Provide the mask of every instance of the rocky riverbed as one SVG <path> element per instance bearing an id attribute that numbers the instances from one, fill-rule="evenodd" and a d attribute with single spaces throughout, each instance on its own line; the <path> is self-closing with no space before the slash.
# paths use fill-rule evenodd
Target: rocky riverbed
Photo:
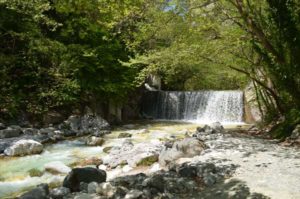
<path id="1" fill-rule="evenodd" d="M 130 198 L 278 198 L 300 198 L 300 190 L 298 186 L 300 182 L 300 151 L 296 148 L 280 146 L 274 141 L 260 139 L 235 133 L 217 124 L 198 129 L 196 124 L 170 123 L 149 123 L 127 125 L 116 129 L 103 137 L 100 146 L 86 146 L 86 139 L 60 142 L 50 146 L 46 146 L 42 154 L 16 158 L 1 158 L 0 165 L 1 180 L 0 185 L 0 197 L 7 197 L 16 192 L 28 189 L 40 183 L 46 183 L 50 184 L 50 191 L 45 184 L 26 194 L 41 194 L 39 198 Z M 78 168 L 97 167 L 102 170 L 100 180 L 95 183 L 83 177 L 81 184 L 76 185 L 76 192 L 69 186 L 61 187 L 63 180 L 72 167 Z M 28 170 L 39 169 L 42 173 L 35 177 L 30 177 Z"/>

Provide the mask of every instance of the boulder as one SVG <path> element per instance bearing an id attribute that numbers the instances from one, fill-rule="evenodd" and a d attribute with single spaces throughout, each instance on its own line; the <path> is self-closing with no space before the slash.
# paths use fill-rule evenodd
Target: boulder
<path id="1" fill-rule="evenodd" d="M 87 167 L 85 168 L 74 168 L 65 178 L 63 182 L 63 186 L 68 188 L 73 192 L 79 191 L 80 189 L 80 184 L 81 182 L 88 183 L 94 182 L 101 183 L 106 181 L 106 172 L 102 170 L 94 168 Z"/>
<path id="2" fill-rule="evenodd" d="M 143 192 L 138 190 L 131 190 L 125 195 L 125 199 L 136 199 L 140 198 L 143 194 Z"/>
<path id="3" fill-rule="evenodd" d="M 103 145 L 105 141 L 104 139 L 99 137 L 91 136 L 92 137 L 88 137 L 86 140 L 86 145 L 91 146 L 101 146 Z"/>
<path id="4" fill-rule="evenodd" d="M 105 183 L 101 183 L 98 187 L 97 185 L 96 192 L 97 193 L 101 195 L 105 196 L 109 198 L 113 197 L 117 191 L 117 188 L 114 186 L 109 182 L 103 182 Z"/>
<path id="5" fill-rule="evenodd" d="M 89 193 L 96 193 L 96 189 L 98 188 L 99 184 L 96 182 L 92 182 L 88 184 L 87 191 Z"/>
<path id="6" fill-rule="evenodd" d="M 63 163 L 59 161 L 53 161 L 55 162 L 51 162 L 44 165 L 46 171 L 50 172 L 48 173 L 57 174 L 66 174 L 70 172 L 71 170 L 71 168 L 67 166 Z"/>
<path id="7" fill-rule="evenodd" d="M 204 127 L 197 127 L 197 133 L 213 134 L 218 133 L 224 133 L 224 128 L 221 124 L 220 122 L 216 122 L 209 125 L 205 125 Z"/>
<path id="8" fill-rule="evenodd" d="M 166 148 L 160 153 L 159 158 L 159 162 L 161 166 L 166 166 L 170 163 L 175 161 L 180 158 L 185 157 L 193 157 L 201 154 L 202 151 L 208 147 L 201 141 L 195 138 L 186 138 L 180 141 L 176 141 L 173 145 L 171 149 Z"/>
<path id="9" fill-rule="evenodd" d="M 158 160 L 157 159 L 157 158 L 159 154 L 163 147 L 163 144 L 160 142 L 155 143 L 150 142 L 140 143 L 133 145 L 130 141 L 126 140 L 121 147 L 113 147 L 108 155 L 103 158 L 103 163 L 107 165 L 112 168 L 114 168 L 120 165 L 128 164 L 131 167 L 135 167 L 141 165 L 150 165 Z"/>
<path id="10" fill-rule="evenodd" d="M 0 139 L 7 138 L 17 137 L 21 135 L 22 131 L 21 132 L 21 127 L 17 126 L 11 126 L 5 129 L 1 130 L 0 131 Z"/>
<path id="11" fill-rule="evenodd" d="M 11 145 L 11 146 L 5 149 L 4 154 L 10 156 L 21 156 L 34 154 L 38 154 L 42 152 L 43 150 L 43 145 L 40 143 L 36 141 L 32 140 L 19 140 Z"/>
<path id="12" fill-rule="evenodd" d="M 37 135 L 39 132 L 39 130 L 35 128 L 26 128 L 22 129 L 22 130 L 25 135 Z"/>
<path id="13" fill-rule="evenodd" d="M 65 187 L 59 187 L 57 188 L 56 188 L 50 191 L 50 197 L 53 199 L 62 199 L 67 196 L 70 192 L 70 189 L 69 189 Z"/>
<path id="14" fill-rule="evenodd" d="M 39 185 L 35 188 L 25 193 L 18 198 L 20 199 L 48 199 L 49 197 L 48 198 L 49 192 L 49 188 L 47 184 L 43 184 Z"/>
<path id="15" fill-rule="evenodd" d="M 97 136 L 104 135 L 104 133 L 108 133 L 111 131 L 102 131 L 105 130 L 109 130 L 110 126 L 109 126 L 108 122 L 98 115 L 88 112 L 82 116 L 78 115 L 71 115 L 63 124 L 59 125 L 60 128 L 65 130 L 69 130 L 74 132 L 78 135 L 82 135 L 93 134 Z"/>
<path id="16" fill-rule="evenodd" d="M 293 140 L 295 140 L 300 139 L 300 124 L 298 124 L 294 130 L 292 132 L 291 136 L 289 138 Z"/>

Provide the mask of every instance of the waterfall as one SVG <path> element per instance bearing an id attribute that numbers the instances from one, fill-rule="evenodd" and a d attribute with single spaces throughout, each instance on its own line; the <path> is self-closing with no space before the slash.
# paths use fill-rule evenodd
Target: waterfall
<path id="1" fill-rule="evenodd" d="M 141 113 L 146 117 L 161 120 L 181 120 L 192 121 L 202 123 L 209 123 L 218 121 L 224 123 L 239 123 L 243 122 L 243 91 L 193 91 L 189 92 L 167 91 L 158 91 L 156 92 L 148 92 L 144 94 L 142 101 Z"/>

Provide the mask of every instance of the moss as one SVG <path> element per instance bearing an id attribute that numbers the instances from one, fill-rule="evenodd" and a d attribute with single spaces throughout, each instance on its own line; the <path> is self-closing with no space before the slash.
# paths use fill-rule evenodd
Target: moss
<path id="1" fill-rule="evenodd" d="M 31 178 L 32 177 L 41 177 L 43 174 L 43 172 L 38 169 L 32 168 L 34 169 L 30 169 L 28 172 Z"/>
<path id="2" fill-rule="evenodd" d="M 158 161 L 158 155 L 153 155 L 148 157 L 147 157 L 143 159 L 139 162 L 138 161 L 137 166 L 149 166 Z"/>
<path id="3" fill-rule="evenodd" d="M 111 151 L 112 147 L 111 146 L 103 148 L 103 152 L 108 153 Z"/>
<path id="4" fill-rule="evenodd" d="M 52 182 L 47 185 L 49 185 L 49 189 L 52 189 L 57 188 L 63 185 L 62 184 L 62 183 L 57 181 L 56 182 Z"/>
<path id="5" fill-rule="evenodd" d="M 291 135 L 297 124 L 300 124 L 300 113 L 298 110 L 292 109 L 287 115 L 286 113 L 285 119 L 284 121 L 276 125 L 270 132 L 271 136 L 278 139 L 283 139 Z"/>
<path id="6" fill-rule="evenodd" d="M 132 137 L 132 134 L 124 132 L 123 132 L 119 134 L 118 137 L 119 138 L 123 138 Z"/>

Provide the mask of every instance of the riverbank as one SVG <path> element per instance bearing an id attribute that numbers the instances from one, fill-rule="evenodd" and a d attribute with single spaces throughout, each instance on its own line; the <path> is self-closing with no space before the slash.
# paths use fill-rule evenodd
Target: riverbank
<path id="1" fill-rule="evenodd" d="M 285 185 L 297 183 L 300 179 L 299 160 L 300 155 L 298 150 L 294 148 L 279 146 L 276 142 L 241 134 L 235 132 L 250 128 L 247 126 L 236 126 L 232 132 L 234 126 L 226 126 L 226 132 L 220 133 L 204 132 L 196 133 L 197 124 L 185 123 L 164 123 L 150 122 L 144 123 L 125 125 L 114 129 L 111 134 L 108 134 L 103 137 L 105 141 L 102 146 L 86 146 L 84 140 L 63 141 L 56 144 L 47 146 L 42 154 L 24 157 L 14 158 L 6 158 L 0 164 L 1 166 L 0 173 L 11 174 L 11 178 L 6 176 L 0 183 L 0 190 L 5 190 L 7 195 L 24 190 L 29 189 L 40 183 L 46 183 L 57 186 L 61 183 L 66 174 L 51 174 L 46 170 L 41 177 L 29 177 L 28 170 L 35 168 L 43 171 L 46 164 L 55 161 L 59 161 L 70 168 L 75 167 L 94 167 L 100 162 L 88 160 L 95 158 L 101 159 L 102 163 L 99 168 L 106 171 L 108 182 L 113 181 L 116 177 L 121 176 L 135 175 L 143 173 L 149 176 L 155 175 L 156 172 L 168 172 L 170 168 L 163 165 L 157 162 L 160 158 L 155 158 L 161 154 L 164 147 L 168 147 L 177 140 L 181 140 L 187 137 L 197 137 L 208 147 L 192 157 L 182 157 L 175 161 L 177 168 L 184 164 L 191 164 L 210 163 L 216 167 L 228 167 L 232 168 L 232 175 L 223 178 L 217 183 L 213 183 L 212 187 L 201 187 L 201 194 L 194 198 L 209 198 L 208 195 L 217 196 L 213 194 L 214 190 L 219 190 L 215 193 L 222 194 L 229 194 L 228 190 L 231 189 L 238 194 L 244 193 L 248 190 L 247 197 L 255 192 L 273 198 L 295 198 L 300 197 L 296 187 Z M 113 154 L 117 154 L 125 159 L 119 159 Z M 127 137 L 119 138 L 120 134 L 127 135 Z M 136 156 L 136 154 L 145 154 L 149 154 L 145 156 Z M 281 191 L 273 187 L 284 187 Z M 142 164 L 138 164 L 138 160 L 143 160 Z M 22 187 L 22 185 L 31 185 L 26 187 Z"/>

